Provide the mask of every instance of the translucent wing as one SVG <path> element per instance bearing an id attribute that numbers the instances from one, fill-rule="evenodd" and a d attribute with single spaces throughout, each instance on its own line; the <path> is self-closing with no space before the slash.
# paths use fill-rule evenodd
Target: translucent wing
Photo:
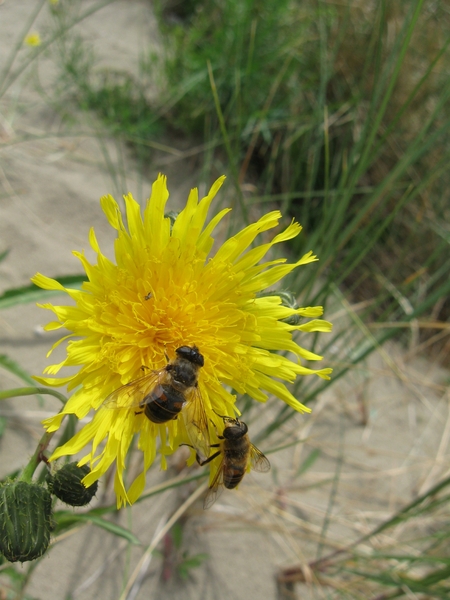
<path id="1" fill-rule="evenodd" d="M 163 383 L 167 372 L 165 368 L 157 371 L 153 371 L 120 387 L 107 396 L 103 403 L 103 407 L 112 409 L 123 408 L 142 408 L 146 404 L 145 399 L 157 384 Z"/>
<path id="2" fill-rule="evenodd" d="M 210 456 L 210 438 L 209 433 L 208 420 L 200 390 L 197 385 L 189 391 L 186 395 L 186 402 L 183 408 L 182 413 L 188 436 L 192 445 L 198 454 L 202 454 L 204 459 Z"/>
<path id="3" fill-rule="evenodd" d="M 206 495 L 203 506 L 205 510 L 211 507 L 220 495 L 224 488 L 223 476 L 225 464 L 224 460 L 224 456 L 222 455 L 220 466 Z"/>
<path id="4" fill-rule="evenodd" d="M 255 446 L 251 443 L 250 456 L 250 460 L 251 468 L 256 471 L 261 472 L 267 472 L 271 469 L 270 463 L 266 456 Z"/>

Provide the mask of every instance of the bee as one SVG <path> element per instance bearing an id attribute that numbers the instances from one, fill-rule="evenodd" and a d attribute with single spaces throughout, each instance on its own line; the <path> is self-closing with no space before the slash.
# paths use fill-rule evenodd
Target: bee
<path id="1" fill-rule="evenodd" d="M 153 371 L 116 389 L 105 399 L 103 405 L 107 408 L 140 408 L 135 414 L 145 413 L 146 417 L 155 424 L 162 424 L 177 418 L 181 411 L 188 435 L 193 447 L 205 456 L 209 456 L 209 435 L 208 422 L 198 383 L 199 369 L 204 366 L 204 358 L 198 348 L 194 346 L 182 346 L 176 349 L 176 359 L 168 360 L 168 364 L 160 370 Z"/>
<path id="2" fill-rule="evenodd" d="M 221 463 L 205 498 L 203 508 L 208 509 L 216 500 L 224 488 L 233 489 L 241 482 L 249 465 L 254 470 L 260 472 L 268 472 L 270 468 L 270 462 L 263 453 L 250 442 L 247 425 L 240 420 L 226 416 L 218 415 L 224 421 L 224 427 L 222 435 L 218 435 L 220 442 L 216 444 L 211 444 L 211 448 L 219 448 L 219 450 L 205 460 L 201 460 L 197 453 L 197 462 L 202 466 L 210 462 L 221 454 Z"/>

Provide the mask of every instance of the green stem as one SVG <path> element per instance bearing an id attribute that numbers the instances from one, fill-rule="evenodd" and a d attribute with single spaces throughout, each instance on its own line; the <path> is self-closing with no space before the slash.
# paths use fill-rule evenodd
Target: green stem
<path id="1" fill-rule="evenodd" d="M 48 446 L 55 432 L 45 432 L 39 442 L 35 452 L 28 463 L 21 472 L 18 479 L 26 482 L 31 483 L 34 472 L 41 461 L 44 460 L 44 452 Z M 40 387 L 25 387 L 23 388 L 18 388 L 2 391 L 0 393 L 0 400 L 20 396 L 43 394 L 53 395 L 60 400 L 64 405 L 68 399 L 64 395 L 52 389 Z"/>
<path id="2" fill-rule="evenodd" d="M 226 127 L 225 119 L 223 114 L 217 89 L 214 78 L 212 67 L 210 62 L 208 59 L 207 65 L 211 89 L 219 122 L 220 128 L 229 160 L 229 165 L 233 178 L 233 182 L 235 186 L 240 206 L 245 223 L 249 224 L 248 212 L 242 192 L 242 189 L 239 180 L 239 174 L 236 167 L 235 154 L 231 147 L 230 141 Z"/>
<path id="3" fill-rule="evenodd" d="M 51 395 L 57 398 L 64 404 L 67 402 L 67 398 L 62 394 L 56 391 L 49 388 L 39 387 L 25 387 L 21 388 L 17 388 L 3 391 L 0 391 L 0 400 L 21 396 L 41 394 Z"/>
<path id="4" fill-rule="evenodd" d="M 42 437 L 39 442 L 35 452 L 28 463 L 24 468 L 18 478 L 19 480 L 31 483 L 33 475 L 37 467 L 44 457 L 44 452 L 48 446 L 55 432 L 46 432 Z"/>

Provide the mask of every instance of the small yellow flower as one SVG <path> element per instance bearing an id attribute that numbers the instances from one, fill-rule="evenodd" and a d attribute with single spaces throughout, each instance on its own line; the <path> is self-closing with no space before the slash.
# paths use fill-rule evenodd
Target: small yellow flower
<path id="1" fill-rule="evenodd" d="M 40 36 L 38 32 L 33 32 L 29 34 L 28 34 L 23 42 L 27 45 L 32 47 L 36 47 L 41 45 L 41 40 Z"/>
<path id="2" fill-rule="evenodd" d="M 198 383 L 207 418 L 220 424 L 217 415 L 236 415 L 235 398 L 230 389 L 264 403 L 271 393 L 298 411 L 309 411 L 288 390 L 282 381 L 293 382 L 298 375 L 315 374 L 327 380 L 332 369 L 312 370 L 300 363 L 302 359 L 317 361 L 321 357 L 299 346 L 292 338 L 292 332 L 331 331 L 331 324 L 317 318 L 323 313 L 322 307 L 288 308 L 278 295 L 260 295 L 294 269 L 318 259 L 310 251 L 291 265 L 284 258 L 261 262 L 274 245 L 295 238 L 302 229 L 295 221 L 270 241 L 250 248 L 257 236 L 277 226 L 281 217 L 278 211 L 268 213 L 227 240 L 212 255 L 213 231 L 230 209 L 223 209 L 205 225 L 210 205 L 225 178 L 218 178 L 205 198 L 199 201 L 197 188 L 191 191 L 186 206 L 175 219 L 164 216 L 168 193 L 165 176 L 160 175 L 154 183 L 142 218 L 140 207 L 130 194 L 125 197 L 127 226 L 115 200 L 110 195 L 101 198 L 101 206 L 110 224 L 117 232 L 115 244 L 115 264 L 102 254 L 92 228 L 88 237 L 97 257 L 97 264 L 91 264 L 82 252 L 74 252 L 81 262 L 89 279 L 80 290 L 67 289 L 56 281 L 38 273 L 32 280 L 43 289 L 65 291 L 75 303 L 71 306 L 40 305 L 56 314 L 57 319 L 46 326 L 47 330 L 65 328 L 71 332 L 56 343 L 75 337 L 67 343 L 67 357 L 59 364 L 50 366 L 44 371 L 54 377 L 63 366 L 78 367 L 77 373 L 64 378 L 36 377 L 39 382 L 50 386 L 68 385 L 69 390 L 76 389 L 61 413 L 43 422 L 48 431 L 56 431 L 67 413 L 82 419 L 94 408 L 94 417 L 74 437 L 54 452 L 50 460 L 77 453 L 92 442 L 92 449 L 78 464 L 90 462 L 91 472 L 83 481 L 88 487 L 116 463 L 115 486 L 118 505 L 135 502 L 145 488 L 145 473 L 156 457 L 158 447 L 164 469 L 166 456 L 189 441 L 181 419 L 155 424 L 138 411 L 127 409 L 109 410 L 103 404 L 106 397 L 119 387 L 142 376 L 142 368 L 162 369 L 181 346 L 197 346 L 204 357 Z M 125 459 L 134 435 L 139 435 L 138 447 L 143 453 L 143 470 L 127 490 L 124 481 Z M 312 319 L 301 324 L 289 320 L 293 315 Z M 275 352 L 288 351 L 298 358 L 295 362 Z"/>

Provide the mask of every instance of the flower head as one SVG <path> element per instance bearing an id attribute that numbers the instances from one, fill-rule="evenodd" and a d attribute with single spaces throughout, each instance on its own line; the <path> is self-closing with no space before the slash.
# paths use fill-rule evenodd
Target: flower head
<path id="1" fill-rule="evenodd" d="M 38 32 L 32 32 L 25 37 L 24 43 L 29 46 L 34 47 L 40 46 L 41 44 L 41 40 L 40 36 Z"/>
<path id="2" fill-rule="evenodd" d="M 136 501 L 144 489 L 146 472 L 159 450 L 163 468 L 166 456 L 191 440 L 181 418 L 157 424 L 142 411 L 123 406 L 110 411 L 103 401 L 116 389 L 154 370 L 163 370 L 177 355 L 177 349 L 198 347 L 205 362 L 198 374 L 198 387 L 207 419 L 220 424 L 219 415 L 236 415 L 235 397 L 229 390 L 248 395 L 263 403 L 272 393 L 298 411 L 309 411 L 288 390 L 282 381 L 293 382 L 298 375 L 315 374 L 327 380 L 332 369 L 313 370 L 301 364 L 301 360 L 320 360 L 320 356 L 304 349 L 291 338 L 294 331 L 330 331 L 331 324 L 316 318 L 322 314 L 322 307 L 291 308 L 275 293 L 269 296 L 260 294 L 294 269 L 318 259 L 310 252 L 290 265 L 284 258 L 261 262 L 274 245 L 296 237 L 302 228 L 295 222 L 263 244 L 250 248 L 257 236 L 277 226 L 281 217 L 278 211 L 270 212 L 225 241 L 212 256 L 213 231 L 230 209 L 222 210 L 206 224 L 209 207 L 225 178 L 219 178 L 205 197 L 199 200 L 197 189 L 191 191 L 185 208 L 173 219 L 164 215 L 168 194 L 165 176 L 159 175 L 153 187 L 142 217 L 140 207 L 130 194 L 125 197 L 127 226 L 115 200 L 110 195 L 101 198 L 101 205 L 110 224 L 117 232 L 114 263 L 102 254 L 92 228 L 88 237 L 97 257 L 97 264 L 91 264 L 82 252 L 74 252 L 81 262 L 88 277 L 81 290 L 67 289 L 54 280 L 38 273 L 33 279 L 35 284 L 45 289 L 64 291 L 73 299 L 75 306 L 40 305 L 55 313 L 57 320 L 45 326 L 49 330 L 65 327 L 71 332 L 57 343 L 68 339 L 66 360 L 45 370 L 52 377 L 64 366 L 78 367 L 78 372 L 65 378 L 43 377 L 36 379 L 48 386 L 68 385 L 69 390 L 76 389 L 61 413 L 43 422 L 48 431 L 57 431 L 64 416 L 73 413 L 81 420 L 93 409 L 94 417 L 74 437 L 54 452 L 50 460 L 77 453 L 92 442 L 92 449 L 79 464 L 90 462 L 91 472 L 83 481 L 89 487 L 116 461 L 115 489 L 119 504 Z M 127 490 L 124 481 L 125 457 L 135 434 L 143 457 L 143 470 Z M 293 314 L 313 319 L 294 326 L 289 319 Z M 295 362 L 277 352 L 287 351 L 296 356 Z"/>

